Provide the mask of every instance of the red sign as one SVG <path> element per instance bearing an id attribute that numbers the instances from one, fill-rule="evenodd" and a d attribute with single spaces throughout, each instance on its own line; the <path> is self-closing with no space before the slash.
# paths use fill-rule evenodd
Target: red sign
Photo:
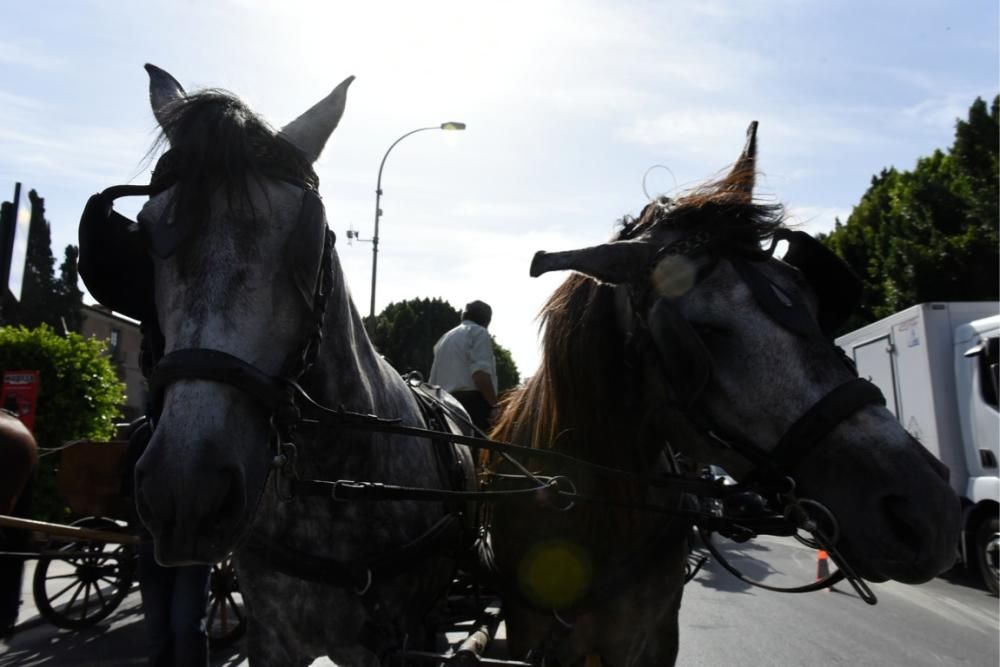
<path id="1" fill-rule="evenodd" d="M 9 410 L 18 416 L 28 429 L 33 432 L 39 386 L 39 371 L 4 371 L 2 389 L 0 393 L 0 407 Z"/>

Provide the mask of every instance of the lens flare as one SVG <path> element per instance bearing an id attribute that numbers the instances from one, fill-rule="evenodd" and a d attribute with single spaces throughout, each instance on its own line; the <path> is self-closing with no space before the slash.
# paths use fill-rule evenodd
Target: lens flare
<path id="1" fill-rule="evenodd" d="M 669 298 L 676 298 L 688 292 L 695 284 L 697 273 L 697 267 L 691 259 L 682 255 L 666 255 L 653 269 L 650 279 L 653 287 L 660 295 Z"/>
<path id="2" fill-rule="evenodd" d="M 535 604 L 541 607 L 556 609 L 564 608 L 580 600 L 586 592 L 592 579 L 592 564 L 586 551 L 578 545 L 563 541 L 548 541 L 535 546 L 525 556 L 518 569 L 518 577 L 522 592 Z"/>

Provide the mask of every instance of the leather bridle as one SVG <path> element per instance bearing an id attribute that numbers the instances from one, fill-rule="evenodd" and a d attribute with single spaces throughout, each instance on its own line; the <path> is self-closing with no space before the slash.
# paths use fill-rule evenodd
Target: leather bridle
<path id="1" fill-rule="evenodd" d="M 658 479 L 593 464 L 556 451 L 527 448 L 482 437 L 462 435 L 403 425 L 401 421 L 325 407 L 313 400 L 298 381 L 315 362 L 322 342 L 326 305 L 332 289 L 332 257 L 336 235 L 327 228 L 311 311 L 311 325 L 302 345 L 288 357 L 280 373 L 274 376 L 235 356 L 219 350 L 196 348 L 174 350 L 157 360 L 150 377 L 151 420 L 158 420 L 167 387 L 180 380 L 203 380 L 225 384 L 242 391 L 267 410 L 274 437 L 274 466 L 289 482 L 287 496 L 308 496 L 357 501 L 412 499 L 427 500 L 458 499 L 496 502 L 540 493 L 557 509 L 566 509 L 566 501 L 576 498 L 600 503 L 602 499 L 580 496 L 568 477 L 542 477 L 519 466 L 532 487 L 510 491 L 453 491 L 408 488 L 371 482 L 299 480 L 295 469 L 293 431 L 304 425 L 335 425 L 352 429 L 424 437 L 437 442 L 454 442 L 499 452 L 514 463 L 513 455 L 527 455 L 542 459 L 561 460 L 592 471 L 655 486 L 666 486 L 702 497 L 724 498 L 749 489 L 760 489 L 780 499 L 785 520 L 812 533 L 817 543 L 825 547 L 840 568 L 833 578 L 793 589 L 775 589 L 745 578 L 712 548 L 714 556 L 732 573 L 748 583 L 773 590 L 800 592 L 820 589 L 845 576 L 867 603 L 875 604 L 875 597 L 839 554 L 834 545 L 837 529 L 831 513 L 813 500 L 795 498 L 792 471 L 835 427 L 868 405 L 884 403 L 881 393 L 872 383 L 856 377 L 832 389 L 793 423 L 772 450 L 720 430 L 705 419 L 696 396 L 681 412 L 709 441 L 737 452 L 755 466 L 746 483 L 730 488 L 680 475 L 663 475 Z M 774 518 L 750 519 L 730 526 L 723 520 L 662 508 L 640 507 L 647 510 L 683 515 L 706 528 L 748 538 L 760 532 L 791 533 L 779 530 L 754 530 L 754 525 L 774 528 Z M 657 256 L 657 261 L 670 253 L 691 257 L 712 247 L 711 237 L 700 235 L 667 245 Z M 127 194 L 148 194 L 155 190 L 149 186 L 130 186 Z M 636 309 L 632 309 L 639 330 L 646 328 Z M 819 518 L 808 508 L 820 506 Z M 304 419 L 303 410 L 314 416 Z"/>
<path id="2" fill-rule="evenodd" d="M 173 383 L 180 380 L 205 380 L 226 384 L 247 393 L 257 404 L 268 411 L 269 421 L 279 439 L 286 439 L 301 418 L 298 402 L 297 382 L 315 363 L 322 342 L 326 308 L 333 284 L 332 260 L 336 237 L 332 230 L 326 229 L 324 245 L 310 311 L 311 324 L 300 347 L 288 356 L 278 375 L 270 375 L 238 357 L 222 351 L 205 348 L 185 348 L 172 351 L 157 361 L 149 378 L 151 419 L 154 427 L 161 411 L 166 390 Z"/>
<path id="3" fill-rule="evenodd" d="M 797 497 L 793 472 L 834 429 L 859 411 L 871 405 L 885 405 L 885 399 L 879 388 L 870 381 L 857 377 L 853 365 L 846 363 L 856 376 L 832 388 L 790 425 L 774 447 L 769 450 L 759 444 L 725 431 L 709 421 L 702 405 L 704 386 L 693 396 L 674 398 L 676 409 L 707 442 L 735 452 L 751 464 L 752 468 L 745 478 L 747 485 L 769 490 L 786 519 L 811 533 L 814 539 L 802 541 L 828 552 L 839 568 L 840 578 L 846 578 L 864 601 L 874 605 L 877 600 L 862 578 L 857 575 L 835 547 L 840 530 L 834 514 L 816 500 Z M 660 250 L 650 264 L 649 274 L 658 262 L 671 254 L 691 259 L 700 254 L 718 252 L 712 233 L 696 233 L 684 236 Z M 653 346 L 648 324 L 642 318 L 637 304 L 650 303 L 655 297 L 646 283 L 638 291 L 629 290 L 633 323 L 629 344 L 643 349 Z M 700 527 L 704 543 L 725 568 L 745 582 L 765 589 L 786 592 L 807 592 L 833 585 L 827 580 L 796 588 L 778 588 L 759 584 L 743 576 L 711 545 L 704 527 Z M 737 257 L 733 261 L 738 273 L 758 298 L 762 277 L 745 257 Z M 771 302 L 763 308 L 779 323 L 795 331 L 796 318 L 775 311 L 776 306 Z M 763 259 L 757 250 L 747 253 L 755 259 Z M 715 266 L 720 255 L 716 255 L 709 266 Z M 631 353 L 646 357 L 640 349 Z M 706 270 L 697 279 L 708 275 Z"/>

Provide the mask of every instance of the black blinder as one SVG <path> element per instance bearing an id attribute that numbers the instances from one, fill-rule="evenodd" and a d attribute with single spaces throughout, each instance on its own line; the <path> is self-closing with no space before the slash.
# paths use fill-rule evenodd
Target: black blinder
<path id="1" fill-rule="evenodd" d="M 861 280 L 842 259 L 809 234 L 801 231 L 782 230 L 775 238 L 788 241 L 788 249 L 782 260 L 800 271 L 813 288 L 819 300 L 818 322 L 822 331 L 827 334 L 833 334 L 844 324 L 860 303 L 864 286 Z"/>
<path id="2" fill-rule="evenodd" d="M 113 210 L 113 200 L 123 196 L 150 195 L 154 190 L 149 186 L 114 186 L 92 196 L 85 206 L 79 225 L 79 247 L 78 268 L 79 274 L 91 295 L 100 303 L 114 311 L 141 321 L 152 315 L 153 268 L 146 250 L 146 243 L 136 224 Z"/>
<path id="3" fill-rule="evenodd" d="M 305 189 L 296 233 L 290 236 L 285 252 L 287 265 L 292 269 L 291 280 L 306 302 L 312 306 L 314 300 L 317 282 L 321 269 L 321 263 L 324 259 L 322 255 L 317 255 L 316 250 L 323 247 L 325 234 L 332 234 L 334 242 L 336 237 L 328 227 L 325 215 L 325 211 L 321 198 L 315 191 Z"/>
<path id="4" fill-rule="evenodd" d="M 650 335 L 658 351 L 669 381 L 678 401 L 686 407 L 693 405 L 705 390 L 713 374 L 713 368 L 710 354 L 691 325 L 668 299 L 659 297 L 650 309 L 647 321 Z"/>
<path id="5" fill-rule="evenodd" d="M 757 302 L 769 317 L 786 329 L 800 335 L 806 335 L 817 332 L 817 326 L 806 304 L 797 296 L 784 291 L 763 274 L 757 267 L 751 265 L 751 262 L 741 257 L 733 257 L 731 262 L 742 279 L 748 286 Z"/>

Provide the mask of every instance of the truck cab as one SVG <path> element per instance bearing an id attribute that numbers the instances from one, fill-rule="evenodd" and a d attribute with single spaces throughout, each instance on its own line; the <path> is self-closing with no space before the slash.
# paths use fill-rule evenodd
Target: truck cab
<path id="1" fill-rule="evenodd" d="M 995 302 L 938 302 L 915 305 L 838 338 L 836 342 L 855 363 L 860 376 L 876 384 L 886 398 L 886 406 L 909 432 L 950 470 L 950 483 L 963 502 L 963 538 L 959 548 L 959 558 L 970 568 L 977 571 L 993 595 L 1000 589 L 1000 469 L 1000 413 L 998 409 L 998 346 L 1000 342 L 1000 306 Z"/>
<path id="2" fill-rule="evenodd" d="M 998 409 L 998 393 L 1000 362 L 1000 315 L 973 321 L 957 328 L 955 334 L 955 375 L 960 394 L 958 402 L 959 417 L 965 449 L 968 477 L 963 501 L 966 518 L 966 532 L 963 544 L 963 561 L 978 568 L 992 591 L 997 594 L 997 581 L 1000 577 L 1000 529 L 997 518 L 1000 493 L 1000 478 L 997 473 L 1000 456 L 1000 413 Z M 962 393 L 968 394 L 963 401 Z"/>

